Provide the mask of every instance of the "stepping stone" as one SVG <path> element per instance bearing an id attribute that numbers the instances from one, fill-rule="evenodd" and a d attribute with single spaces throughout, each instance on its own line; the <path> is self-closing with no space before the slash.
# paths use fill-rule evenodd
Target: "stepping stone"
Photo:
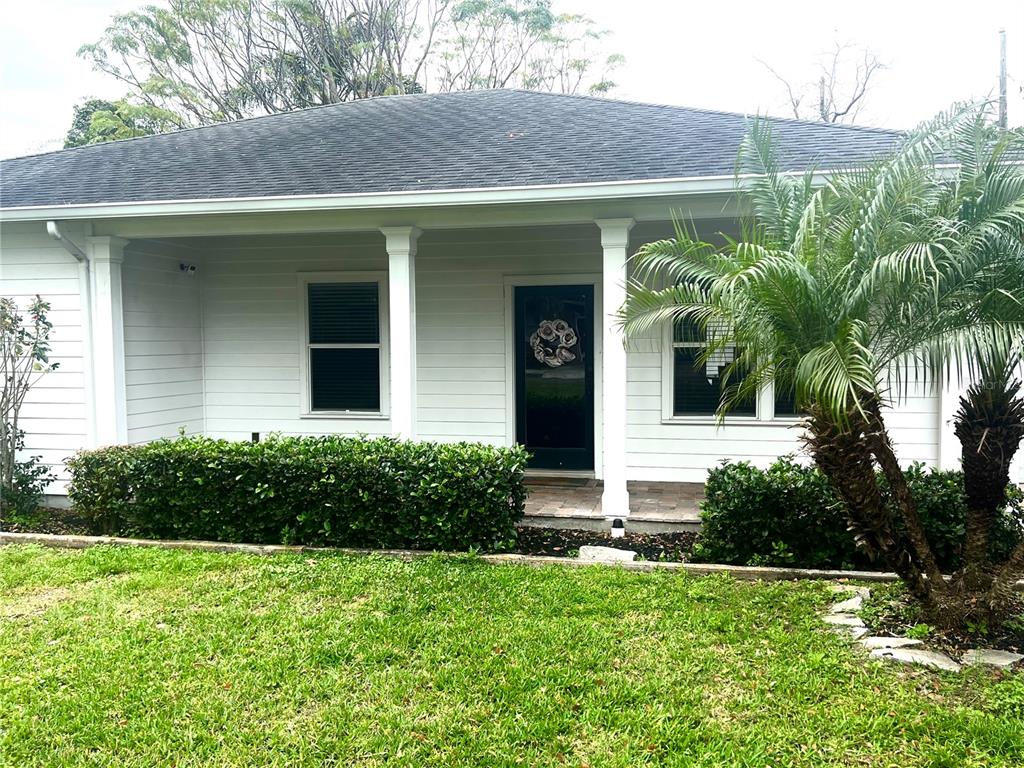
<path id="1" fill-rule="evenodd" d="M 833 613 L 849 613 L 859 611 L 863 606 L 863 599 L 860 595 L 856 595 L 848 599 L 833 605 L 830 610 Z"/>
<path id="2" fill-rule="evenodd" d="M 963 664 L 982 664 L 1002 668 L 1008 667 L 1024 659 L 1024 655 L 1010 652 L 992 649 L 973 649 L 968 651 L 963 655 L 962 660 Z"/>
<path id="3" fill-rule="evenodd" d="M 918 646 L 922 645 L 922 641 L 914 639 L 902 637 L 893 637 L 871 636 L 860 640 L 861 645 L 869 649 L 886 649 Z"/>
<path id="4" fill-rule="evenodd" d="M 623 550 L 609 547 L 584 545 L 579 549 L 579 560 L 593 562 L 631 562 L 635 560 L 637 556 L 636 551 Z"/>
<path id="5" fill-rule="evenodd" d="M 938 652 L 912 648 L 879 648 L 871 651 L 870 656 L 874 658 L 922 666 L 944 671 L 959 672 L 962 666 L 945 654 Z"/>
<path id="6" fill-rule="evenodd" d="M 823 616 L 823 622 L 833 625 L 852 627 L 864 627 L 862 620 L 857 615 L 846 613 L 836 613 Z"/>
<path id="7" fill-rule="evenodd" d="M 869 634 L 869 630 L 863 626 L 832 626 L 833 631 L 842 636 L 852 640 L 858 640 L 868 634 Z"/>
<path id="8" fill-rule="evenodd" d="M 865 600 L 869 598 L 871 593 L 869 588 L 865 587 L 845 584 L 829 584 L 830 591 L 836 594 L 845 595 L 853 593 Z"/>

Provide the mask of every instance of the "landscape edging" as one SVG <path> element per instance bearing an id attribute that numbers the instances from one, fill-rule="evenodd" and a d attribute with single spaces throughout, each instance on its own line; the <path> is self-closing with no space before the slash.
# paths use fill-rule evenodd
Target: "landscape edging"
<path id="1" fill-rule="evenodd" d="M 102 545 L 261 555 L 326 553 L 368 556 L 373 555 L 412 560 L 438 555 L 450 557 L 464 557 L 467 553 L 393 549 L 368 549 L 306 546 L 298 545 L 261 545 L 210 541 L 141 539 L 118 537 L 8 532 L 0 531 L 0 546 L 14 544 L 34 544 L 55 548 L 82 549 Z M 610 565 L 627 570 L 645 572 L 660 570 L 682 571 L 697 576 L 727 574 L 743 580 L 850 580 L 881 583 L 898 581 L 897 575 L 890 572 L 766 567 L 719 564 L 648 561 L 622 562 L 582 561 L 576 558 L 507 553 L 476 555 L 480 560 L 494 564 L 515 564 L 537 567 L 552 565 L 575 567 Z M 1024 593 L 1024 580 L 1016 582 L 1015 589 Z"/>
<path id="2" fill-rule="evenodd" d="M 6 532 L 0 532 L 0 545 L 19 544 L 34 544 L 55 548 L 82 549 L 102 545 L 262 555 L 326 553 L 356 555 L 375 555 L 411 560 L 427 557 L 437 554 L 457 558 L 466 554 L 455 552 L 434 552 L 415 550 L 389 550 L 279 545 L 261 545 L 208 541 L 139 539 L 118 537 Z M 742 566 L 718 564 L 647 561 L 609 563 L 625 570 L 646 572 L 660 570 L 682 571 L 694 575 L 729 574 L 737 578 L 749 580 L 788 580 L 801 579 L 822 580 L 849 579 L 872 582 L 891 582 L 897 579 L 896 574 L 884 572 Z M 483 554 L 477 556 L 480 560 L 494 564 L 516 564 L 536 567 L 550 565 L 584 567 L 604 564 L 598 561 L 581 561 L 575 558 L 514 554 Z"/>

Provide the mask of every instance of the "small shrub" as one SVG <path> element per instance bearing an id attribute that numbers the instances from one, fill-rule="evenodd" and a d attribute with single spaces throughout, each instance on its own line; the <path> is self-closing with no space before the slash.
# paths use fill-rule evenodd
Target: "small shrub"
<path id="1" fill-rule="evenodd" d="M 79 453 L 68 462 L 72 475 L 68 494 L 79 512 L 105 533 L 146 537 L 385 548 L 501 550 L 515 542 L 515 524 L 523 514 L 526 493 L 523 479 L 527 453 L 519 447 L 501 448 L 469 443 L 450 444 L 328 436 L 297 438 L 274 437 L 259 443 L 234 442 L 200 437 L 185 437 L 136 446 L 117 446 Z"/>
<path id="2" fill-rule="evenodd" d="M 840 506 L 828 481 L 820 472 L 802 466 L 786 456 L 763 471 L 746 462 L 725 463 L 709 472 L 702 509 L 702 528 L 693 553 L 694 559 L 731 564 L 823 568 L 853 564 L 859 559 Z"/>
<path id="3" fill-rule="evenodd" d="M 11 485 L 0 485 L 0 521 L 9 522 L 29 523 L 36 519 L 39 505 L 45 489 L 55 478 L 48 465 L 41 463 L 39 456 L 30 456 L 22 460 L 13 460 Z M 14 440 L 13 451 L 20 451 L 24 449 L 24 432 L 20 430 L 12 433 Z"/>
<path id="4" fill-rule="evenodd" d="M 709 472 L 702 509 L 702 531 L 694 549 L 694 559 L 708 562 L 813 568 L 876 568 L 855 546 L 841 504 L 827 480 L 815 467 L 802 466 L 786 456 L 763 471 L 745 462 L 727 462 Z M 959 568 L 964 534 L 966 507 L 961 473 L 928 469 L 916 464 L 905 472 L 921 518 L 941 568 L 948 572 Z M 1021 537 L 1021 522 L 1024 518 L 1024 498 L 1019 489 L 1011 488 L 1009 503 L 996 523 L 991 554 L 994 561 L 1002 561 Z"/>

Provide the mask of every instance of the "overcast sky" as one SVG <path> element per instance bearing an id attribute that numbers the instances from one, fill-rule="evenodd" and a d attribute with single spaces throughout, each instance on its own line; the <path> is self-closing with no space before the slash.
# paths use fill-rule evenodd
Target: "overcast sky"
<path id="1" fill-rule="evenodd" d="M 1024 3 L 1019 0 L 931 0 L 861 0 L 847 3 L 727 0 L 688 3 L 681 0 L 555 0 L 555 9 L 584 12 L 610 31 L 609 48 L 627 58 L 615 77 L 619 85 L 615 97 L 752 113 L 787 114 L 784 89 L 758 60 L 765 61 L 795 84 L 816 79 L 816 67 L 836 42 L 870 48 L 887 66 L 879 73 L 857 123 L 891 127 L 909 127 L 958 100 L 994 97 L 998 72 L 998 29 L 1007 29 L 1011 125 L 1024 125 Z M 75 56 L 79 45 L 98 39 L 112 14 L 144 4 L 130 0 L 33 0 L 7 3 L 0 15 L 0 158 L 58 149 L 70 123 L 73 105 L 86 97 L 118 97 L 124 90 Z"/>

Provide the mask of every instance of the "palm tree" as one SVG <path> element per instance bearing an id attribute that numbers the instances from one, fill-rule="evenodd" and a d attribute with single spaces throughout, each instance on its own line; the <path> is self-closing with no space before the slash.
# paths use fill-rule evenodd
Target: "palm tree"
<path id="1" fill-rule="evenodd" d="M 984 367 L 980 378 L 967 389 L 955 417 L 955 433 L 962 446 L 962 462 L 967 510 L 964 545 L 964 564 L 956 582 L 962 582 L 965 592 L 977 592 L 991 586 L 999 572 L 993 569 L 988 557 L 991 533 L 996 518 L 1007 502 L 1007 490 L 1010 483 L 1009 468 L 1024 436 L 1024 398 L 1020 397 L 1021 381 L 1012 377 L 1021 357 L 1014 355 L 1008 362 Z"/>
<path id="2" fill-rule="evenodd" d="M 768 122 L 754 121 L 741 147 L 738 164 L 741 198 L 750 210 L 741 236 L 718 247 L 700 240 L 691 229 L 677 223 L 676 238 L 646 245 L 633 257 L 634 271 L 621 317 L 629 337 L 666 323 L 697 324 L 706 339 L 705 361 L 730 349 L 735 360 L 725 371 L 719 418 L 769 384 L 792 394 L 805 414 L 805 444 L 845 503 L 851 528 L 865 551 L 889 564 L 933 616 L 962 621 L 950 613 L 950 591 L 938 568 L 885 425 L 884 409 L 921 381 L 935 382 L 953 354 L 969 348 L 984 360 L 1010 348 L 1024 326 L 979 308 L 978 285 L 985 284 L 1004 298 L 993 306 L 1020 299 L 1021 286 L 1007 283 L 1009 255 L 992 245 L 1020 236 L 1024 197 L 1010 195 L 1008 205 L 976 215 L 968 227 L 949 213 L 957 197 L 944 173 L 935 170 L 936 154 L 964 141 L 985 124 L 974 108 L 943 115 L 910 136 L 893 156 L 867 169 L 834 173 L 821 185 L 811 172 L 798 177 L 780 171 Z M 890 506 L 875 474 L 879 466 L 896 504 Z"/>
<path id="3" fill-rule="evenodd" d="M 962 293 L 954 298 L 952 310 L 1010 324 L 1024 322 L 1024 175 L 1018 163 L 1024 155 L 1024 134 L 999 132 L 977 112 L 974 122 L 954 137 L 949 153 L 956 162 L 956 175 L 946 183 L 939 211 L 958 228 L 962 249 L 970 258 L 979 253 L 983 261 L 995 262 L 995 269 L 977 272 L 975 284 L 963 287 Z M 967 512 L 963 567 L 954 580 L 963 594 L 976 595 L 995 584 L 997 591 L 1005 590 L 1017 576 L 1012 565 L 995 568 L 988 561 L 992 525 L 1006 502 L 1010 465 L 1024 437 L 1024 400 L 1021 396 L 1020 370 L 1024 359 L 1024 344 L 1019 343 L 1007 353 L 1000 345 L 970 349 L 966 359 L 976 378 L 963 395 L 954 421 L 955 433 L 961 442 Z"/>

